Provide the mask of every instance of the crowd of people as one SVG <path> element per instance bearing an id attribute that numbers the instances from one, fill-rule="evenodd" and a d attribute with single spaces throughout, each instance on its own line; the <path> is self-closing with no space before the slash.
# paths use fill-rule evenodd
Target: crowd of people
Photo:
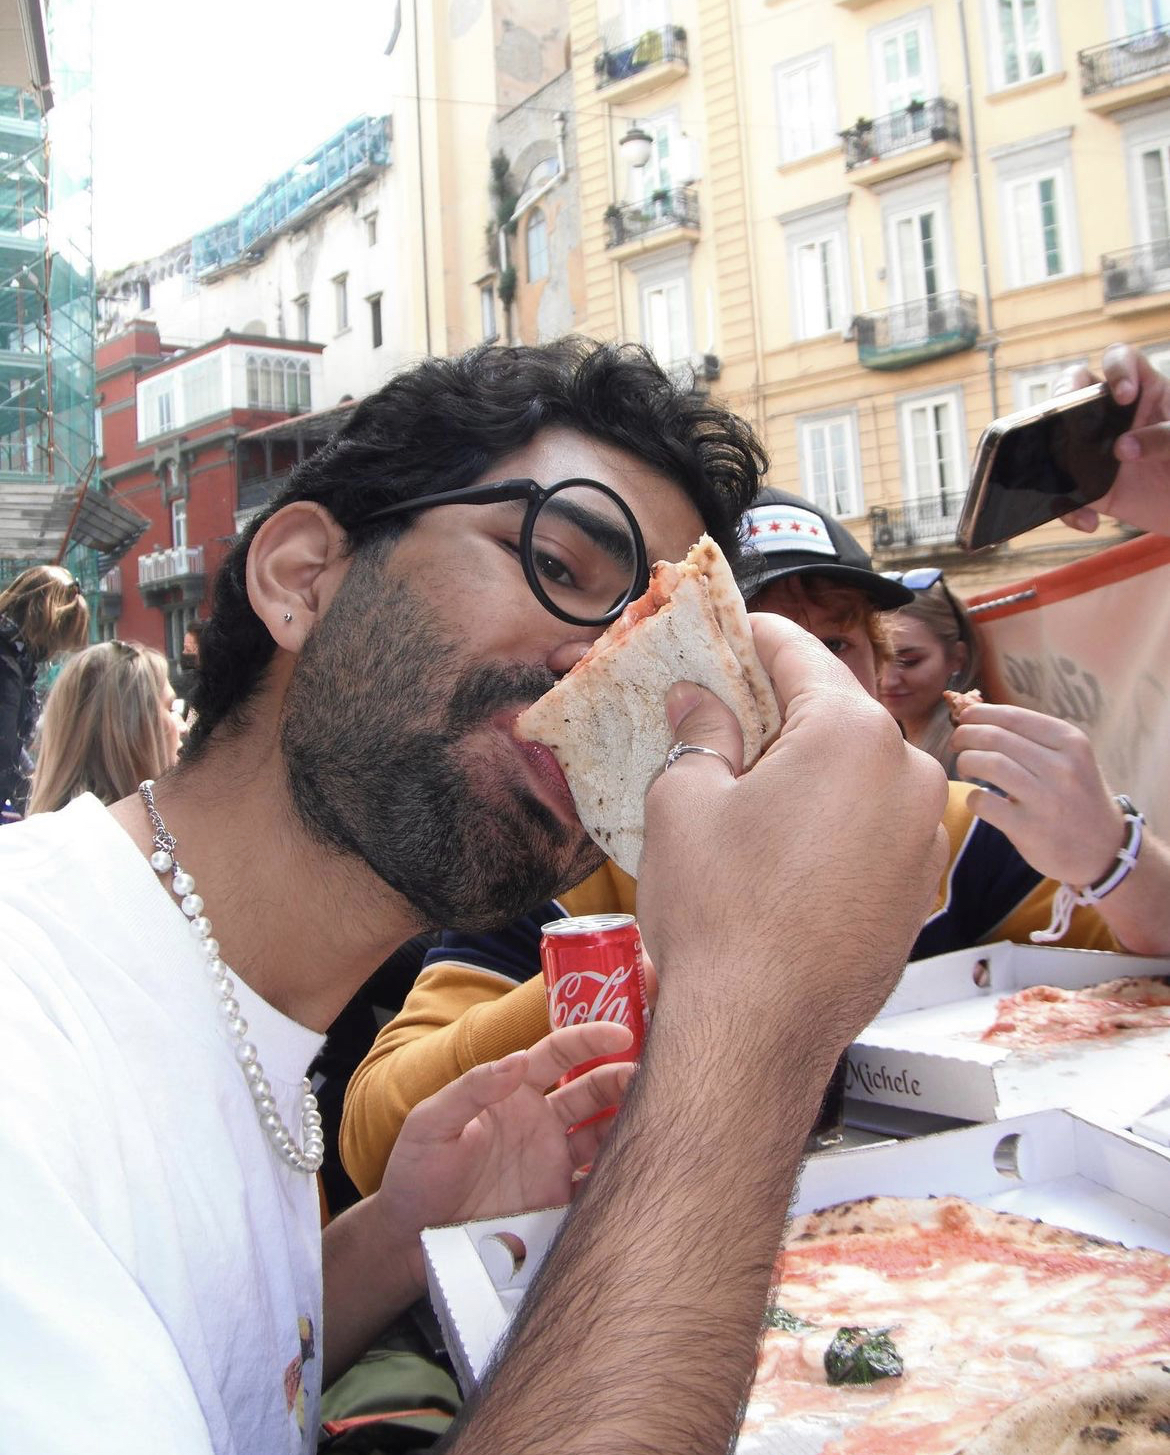
<path id="1" fill-rule="evenodd" d="M 0 1143 L 18 1197 L 0 1201 L 0 1238 L 21 1253 L 0 1279 L 6 1341 L 0 1420 L 15 1447 L 42 1450 L 311 1451 L 327 1388 L 425 1288 L 418 1232 L 426 1225 L 574 1200 L 490 1373 L 460 1410 L 443 1448 L 458 1451 L 726 1451 L 738 1426 L 789 1198 L 828 1077 L 911 959 L 1007 937 L 1170 955 L 1170 849 L 1151 832 L 1119 875 L 1134 810 L 1071 724 L 1013 705 L 977 701 L 943 723 L 938 697 L 979 683 L 979 635 L 939 571 L 882 575 L 843 525 L 802 498 L 763 485 L 768 462 L 749 425 L 709 398 L 682 391 L 641 350 L 568 341 L 423 361 L 366 400 L 232 546 L 176 685 L 159 653 L 118 641 L 86 647 L 89 611 L 68 571 L 37 566 L 0 595 L 0 792 L 26 821 L 0 830 L 0 1043 L 12 1093 Z M 703 530 L 722 546 L 748 597 L 757 649 L 784 714 L 780 737 L 747 773 L 735 717 L 709 691 L 681 682 L 663 702 L 675 742 L 714 750 L 682 757 L 651 786 L 637 883 L 605 859 L 510 735 L 515 714 L 572 667 L 645 580 L 603 613 L 561 573 L 553 608 L 533 523 L 552 486 L 600 481 L 628 518 L 638 560 L 679 559 Z M 604 1065 L 546 1096 L 564 1069 L 624 1046 L 627 1033 L 604 1022 L 550 1032 L 538 958 L 539 927 L 553 917 L 635 906 L 657 986 L 654 1022 L 639 1066 Z M 322 1214 L 316 1186 L 330 1135 L 307 1070 L 379 965 L 424 934 L 433 942 L 399 1009 L 355 1066 L 338 1137 L 358 1199 Z M 1119 402 L 1138 401 L 1112 492 L 1068 523 L 1092 530 L 1101 514 L 1170 534 L 1170 387 L 1133 348 L 1108 350 L 1103 372 Z M 62 653 L 68 658 L 42 706 L 37 672 Z M 719 1228 L 719 1279 L 701 1251 Z M 195 712 L 178 721 L 175 685 Z M 624 1098 L 617 1119 L 590 1116 Z"/>

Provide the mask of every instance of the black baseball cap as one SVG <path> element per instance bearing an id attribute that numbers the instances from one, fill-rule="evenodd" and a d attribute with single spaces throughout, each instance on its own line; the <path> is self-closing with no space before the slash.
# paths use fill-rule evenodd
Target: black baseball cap
<path id="1" fill-rule="evenodd" d="M 863 591 L 880 610 L 892 610 L 912 602 L 914 591 L 874 571 L 870 557 L 839 521 L 801 497 L 769 487 L 761 490 L 741 521 L 744 534 L 744 558 L 740 573 L 743 593 L 749 599 L 773 581 L 791 576 L 816 575 Z"/>

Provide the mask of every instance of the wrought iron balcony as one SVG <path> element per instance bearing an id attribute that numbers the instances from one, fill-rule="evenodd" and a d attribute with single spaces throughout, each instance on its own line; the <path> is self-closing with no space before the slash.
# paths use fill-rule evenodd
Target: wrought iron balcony
<path id="1" fill-rule="evenodd" d="M 656 66 L 670 66 L 674 69 L 685 69 L 689 63 L 686 31 L 682 26 L 669 25 L 646 31 L 629 43 L 606 47 L 595 59 L 594 65 L 597 90 L 631 78 Z"/>
<path id="2" fill-rule="evenodd" d="M 916 103 L 874 120 L 863 118 L 841 133 L 847 171 L 940 142 L 960 143 L 959 113 L 957 104 L 940 96 L 926 101 Z"/>
<path id="3" fill-rule="evenodd" d="M 1170 290 L 1170 240 L 1161 240 L 1112 254 L 1102 255 L 1101 266 L 1104 301 L 1107 303 Z"/>
<path id="4" fill-rule="evenodd" d="M 865 367 L 881 370 L 909 367 L 923 361 L 972 348 L 978 338 L 978 309 L 974 295 L 957 291 L 937 294 L 880 311 L 855 316 L 852 327 L 858 346 L 858 361 Z"/>
<path id="5" fill-rule="evenodd" d="M 889 553 L 908 550 L 920 544 L 937 544 L 953 542 L 965 491 L 959 487 L 933 498 L 909 502 L 900 506 L 871 508 L 869 512 L 873 548 L 875 552 Z"/>
<path id="6" fill-rule="evenodd" d="M 1078 52 L 1082 95 L 1089 96 L 1118 87 L 1124 86 L 1170 70 L 1170 27 L 1158 27 Z"/>
<path id="7" fill-rule="evenodd" d="M 649 235 L 681 227 L 695 229 L 699 228 L 699 209 L 697 192 L 691 188 L 679 187 L 655 192 L 641 201 L 607 208 L 605 215 L 609 233 L 606 248 L 613 248 Z"/>

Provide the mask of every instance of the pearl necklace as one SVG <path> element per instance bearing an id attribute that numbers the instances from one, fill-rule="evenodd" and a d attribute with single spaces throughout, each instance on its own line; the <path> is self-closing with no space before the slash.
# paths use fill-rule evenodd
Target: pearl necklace
<path id="1" fill-rule="evenodd" d="M 218 1008 L 255 1105 L 260 1124 L 280 1158 L 292 1168 L 309 1175 L 315 1174 L 322 1164 L 324 1152 L 322 1118 L 308 1078 L 303 1079 L 301 1102 L 301 1133 L 303 1146 L 298 1147 L 279 1113 L 255 1045 L 245 1039 L 248 1025 L 233 994 L 235 986 L 225 962 L 219 956 L 219 943 L 212 935 L 211 921 L 203 914 L 203 899 L 196 893 L 193 876 L 182 870 L 175 854 L 177 841 L 167 830 L 155 805 L 152 780 L 146 780 L 138 788 L 153 828 L 153 849 L 149 864 L 161 877 L 173 871 L 171 886 L 189 923 L 191 934 L 201 942 L 212 984 L 218 995 Z"/>

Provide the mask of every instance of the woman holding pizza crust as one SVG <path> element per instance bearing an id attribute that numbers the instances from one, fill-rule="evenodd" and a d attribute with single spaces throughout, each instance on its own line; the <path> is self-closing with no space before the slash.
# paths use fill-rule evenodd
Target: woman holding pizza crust
<path id="1" fill-rule="evenodd" d="M 982 704 L 964 711 L 954 741 L 965 775 L 1005 788 L 1012 799 L 952 781 L 944 822 L 952 853 L 935 905 L 913 948 L 914 960 L 993 940 L 1027 941 L 1034 934 L 1077 948 L 1125 948 L 1141 954 L 1170 954 L 1170 854 L 1147 833 L 1136 867 L 1095 904 L 1073 901 L 1068 886 L 1100 885 L 1111 877 L 1142 825 L 1125 814 L 1104 783 L 1086 737 L 1070 724 L 1021 708 Z M 492 935 L 447 934 L 432 950 L 400 1013 L 384 1027 L 348 1086 L 339 1141 L 342 1159 L 353 1182 L 363 1191 L 377 1185 L 404 1117 L 417 1102 L 468 1069 L 531 1043 L 548 1032 L 547 1008 L 539 961 L 540 926 L 560 916 L 634 910 L 636 882 L 610 862 L 574 890 Z M 873 696 L 890 647 L 884 616 L 914 599 L 912 590 L 875 572 L 865 551 L 841 524 L 800 497 L 765 489 L 747 518 L 759 563 L 743 584 L 751 608 L 793 618 L 821 639 Z"/>

